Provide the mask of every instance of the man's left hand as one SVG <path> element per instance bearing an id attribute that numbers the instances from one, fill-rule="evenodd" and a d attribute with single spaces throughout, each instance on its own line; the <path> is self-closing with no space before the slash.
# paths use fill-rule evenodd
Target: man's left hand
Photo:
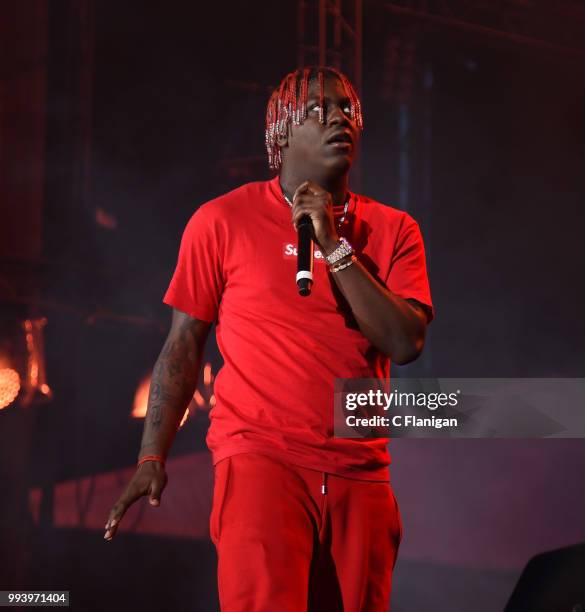
<path id="1" fill-rule="evenodd" d="M 319 245 L 325 256 L 336 248 L 339 236 L 335 227 L 332 198 L 331 194 L 317 184 L 311 181 L 305 181 L 296 190 L 293 197 L 292 212 L 292 219 L 296 231 L 298 222 L 303 215 L 308 215 L 311 219 L 314 232 L 314 239 Z"/>

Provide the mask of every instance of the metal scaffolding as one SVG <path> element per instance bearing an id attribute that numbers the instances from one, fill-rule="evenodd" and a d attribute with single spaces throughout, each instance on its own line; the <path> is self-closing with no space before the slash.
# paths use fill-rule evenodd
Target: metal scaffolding
<path id="1" fill-rule="evenodd" d="M 312 64 L 330 65 L 346 73 L 356 88 L 358 94 L 362 94 L 362 50 L 363 28 L 362 0 L 298 0 L 297 8 L 298 50 L 297 66 L 304 66 Z"/>
<path id="2" fill-rule="evenodd" d="M 436 28 L 443 28 L 470 33 L 486 38 L 498 39 L 554 53 L 561 53 L 585 57 L 585 6 L 576 0 L 557 0 L 553 2 L 542 0 L 500 0 L 496 2 L 492 0 L 371 0 L 370 5 L 384 8 L 391 14 L 400 18 L 412 19 Z"/>

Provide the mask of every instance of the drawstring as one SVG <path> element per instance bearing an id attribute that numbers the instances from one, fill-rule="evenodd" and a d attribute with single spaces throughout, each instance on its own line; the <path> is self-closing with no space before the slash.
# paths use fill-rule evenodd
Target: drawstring
<path id="1" fill-rule="evenodd" d="M 328 475 L 326 472 L 322 472 L 322 478 L 321 491 L 322 497 L 319 504 L 320 508 L 319 541 L 323 542 L 329 529 L 328 507 L 329 503 L 327 496 L 328 490 L 327 481 Z"/>

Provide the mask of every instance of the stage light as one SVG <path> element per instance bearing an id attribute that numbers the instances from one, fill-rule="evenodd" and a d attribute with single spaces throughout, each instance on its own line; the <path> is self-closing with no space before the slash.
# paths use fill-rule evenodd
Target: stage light
<path id="1" fill-rule="evenodd" d="M 205 386 L 206 387 L 210 387 L 213 381 L 213 377 L 211 363 L 209 363 L 209 362 L 205 364 L 203 371 L 203 382 Z"/>
<path id="2" fill-rule="evenodd" d="M 20 378 L 17 371 L 11 368 L 2 368 L 0 371 L 0 409 L 6 408 L 14 402 L 20 391 Z"/>
<path id="3" fill-rule="evenodd" d="M 147 410 L 148 398 L 151 379 L 151 375 L 149 374 L 142 379 L 135 393 L 133 407 L 131 415 L 134 418 L 145 418 Z"/>
<path id="4" fill-rule="evenodd" d="M 26 375 L 25 393 L 22 399 L 22 405 L 26 406 L 30 404 L 38 392 L 47 399 L 52 398 L 52 391 L 47 382 L 46 375 L 44 349 L 44 336 L 43 331 L 47 321 L 46 317 L 36 319 L 26 319 L 22 324 L 25 334 L 25 340 L 27 352 Z"/>
<path id="5" fill-rule="evenodd" d="M 145 418 L 147 413 L 149 392 L 151 381 L 151 375 L 148 375 L 143 378 L 138 387 L 135 394 L 133 407 L 131 415 L 134 418 Z M 188 418 L 190 411 L 188 406 L 178 427 L 178 429 L 182 427 Z"/>
<path id="6" fill-rule="evenodd" d="M 45 365 L 44 344 L 44 327 L 47 322 L 47 318 L 27 319 L 21 320 L 18 315 L 4 320 L 0 330 L 0 370 L 2 374 L 0 380 L 0 408 L 4 408 L 14 403 L 25 408 L 34 403 L 52 398 L 52 391 L 47 381 Z"/>
<path id="7" fill-rule="evenodd" d="M 204 364 L 203 373 L 203 385 L 200 390 L 196 391 L 194 398 L 194 403 L 198 406 L 200 410 L 208 412 L 215 404 L 215 397 L 213 393 L 213 384 L 215 377 L 213 373 L 212 366 L 210 362 Z"/>
<path id="8" fill-rule="evenodd" d="M 179 428 L 181 428 L 184 424 L 189 416 L 189 409 L 186 409 L 182 419 L 179 425 Z"/>
<path id="9" fill-rule="evenodd" d="M 207 411 L 215 405 L 216 401 L 213 392 L 213 384 L 214 376 L 212 370 L 212 364 L 208 362 L 204 365 L 203 372 L 203 385 L 201 390 L 197 388 L 179 426 L 180 427 L 185 423 L 189 415 L 194 413 L 198 410 Z M 151 374 L 148 374 L 141 380 L 135 393 L 131 416 L 134 418 L 145 418 L 147 412 L 148 398 L 151 381 Z"/>

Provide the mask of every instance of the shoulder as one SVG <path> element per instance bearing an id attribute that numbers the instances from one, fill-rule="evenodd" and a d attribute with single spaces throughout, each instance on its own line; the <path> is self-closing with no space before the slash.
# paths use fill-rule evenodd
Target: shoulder
<path id="1" fill-rule="evenodd" d="M 259 197 L 265 196 L 268 189 L 267 181 L 258 181 L 244 184 L 230 191 L 213 198 L 202 203 L 192 212 L 186 226 L 186 232 L 199 232 L 203 230 L 212 231 L 220 231 L 234 224 L 242 224 L 254 208 L 250 203 L 257 202 Z"/>
<path id="2" fill-rule="evenodd" d="M 253 201 L 260 197 L 266 197 L 268 190 L 268 185 L 269 181 L 258 181 L 247 183 L 201 204 L 196 212 L 209 219 L 216 218 L 221 218 L 234 213 L 240 213 L 245 207 L 248 202 Z"/>
<path id="3" fill-rule="evenodd" d="M 383 203 L 367 196 L 357 194 L 359 210 L 358 214 L 365 220 L 371 222 L 374 226 L 379 228 L 385 226 L 397 233 L 407 232 L 418 229 L 418 223 L 410 214 L 405 211 L 388 204 Z"/>

